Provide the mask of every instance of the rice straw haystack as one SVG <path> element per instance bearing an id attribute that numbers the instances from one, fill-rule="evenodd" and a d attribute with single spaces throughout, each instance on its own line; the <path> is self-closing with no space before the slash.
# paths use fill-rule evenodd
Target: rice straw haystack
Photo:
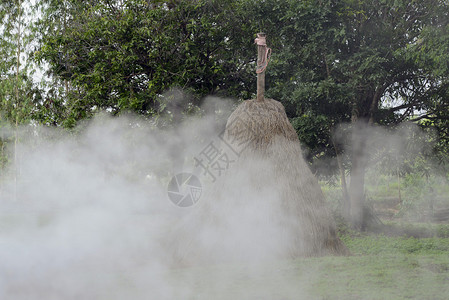
<path id="1" fill-rule="evenodd" d="M 326 206 L 325 199 L 317 180 L 313 175 L 303 157 L 301 148 L 297 134 L 287 118 L 283 104 L 270 98 L 263 101 L 248 100 L 239 105 L 229 118 L 225 129 L 224 140 L 240 153 L 239 162 L 230 172 L 229 176 L 238 171 L 239 167 L 245 168 L 246 163 L 253 165 L 253 160 L 258 157 L 259 161 L 263 161 L 264 170 L 257 170 L 249 175 L 253 177 L 251 183 L 254 189 L 265 188 L 275 190 L 279 198 L 282 231 L 290 233 L 285 237 L 291 240 L 286 243 L 288 250 L 283 253 L 292 256 L 304 256 L 333 254 L 340 255 L 349 253 L 347 249 L 337 236 L 336 231 L 336 226 L 330 211 Z"/>
<path id="2" fill-rule="evenodd" d="M 173 232 L 172 240 L 173 258 L 176 264 L 187 265 L 209 262 L 236 261 L 248 261 L 334 254 L 343 255 L 349 252 L 337 236 L 335 223 L 329 210 L 326 206 L 324 196 L 317 181 L 304 160 L 298 137 L 287 117 L 283 105 L 278 101 L 264 98 L 265 80 L 265 70 L 268 64 L 271 51 L 267 46 L 265 34 L 259 33 L 255 41 L 258 47 L 257 74 L 257 99 L 247 100 L 240 104 L 229 118 L 222 138 L 224 147 L 229 148 L 237 157 L 234 161 L 210 188 L 195 211 L 181 222 Z M 226 157 L 227 152 L 219 152 Z M 225 160 L 229 166 L 231 160 Z"/>
<path id="3" fill-rule="evenodd" d="M 242 261 L 246 262 L 323 255 L 348 255 L 348 250 L 337 236 L 335 223 L 329 210 L 326 206 L 323 194 L 318 183 L 303 158 L 297 134 L 289 122 L 282 104 L 276 100 L 265 99 L 264 101 L 248 100 L 239 105 L 229 118 L 223 136 L 223 145 L 232 148 L 238 155 L 235 162 L 210 187 L 191 213 L 178 224 L 171 237 L 172 257 L 176 266 L 231 261 Z"/>

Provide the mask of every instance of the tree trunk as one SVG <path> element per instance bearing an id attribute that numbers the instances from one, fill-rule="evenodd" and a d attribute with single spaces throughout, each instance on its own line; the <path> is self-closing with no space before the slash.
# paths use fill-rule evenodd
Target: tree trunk
<path id="1" fill-rule="evenodd" d="M 349 198 L 346 179 L 345 171 L 341 155 L 341 152 L 336 142 L 332 139 L 332 141 L 334 148 L 336 152 L 336 158 L 339 170 L 340 178 L 340 182 L 342 190 L 342 214 L 347 221 L 349 218 L 349 209 L 350 207 L 349 202 Z"/>
<path id="2" fill-rule="evenodd" d="M 364 189 L 368 155 L 366 147 L 369 137 L 369 127 L 375 123 L 375 114 L 378 110 L 379 102 L 385 90 L 385 86 L 380 86 L 372 91 L 366 91 L 358 100 L 353 103 L 352 114 L 352 118 L 351 122 L 353 127 L 352 136 L 352 147 L 351 168 L 349 194 L 349 221 L 354 229 L 359 230 L 364 230 L 367 224 L 367 219 L 374 217 L 371 211 L 365 210 L 365 194 Z M 359 103 L 365 103 L 364 107 L 358 107 Z M 367 108 L 366 104 L 370 103 Z"/>
<path id="3" fill-rule="evenodd" d="M 364 215 L 365 197 L 364 190 L 366 166 L 366 151 L 367 133 L 366 131 L 367 121 L 358 119 L 357 114 L 353 114 L 352 123 L 353 127 L 352 132 L 352 147 L 350 179 L 349 194 L 349 218 L 348 220 L 353 228 L 357 230 L 363 230 L 365 226 L 364 221 Z"/>

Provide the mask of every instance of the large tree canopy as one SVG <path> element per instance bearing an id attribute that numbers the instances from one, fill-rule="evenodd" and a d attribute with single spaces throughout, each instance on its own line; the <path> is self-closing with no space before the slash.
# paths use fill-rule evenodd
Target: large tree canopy
<path id="1" fill-rule="evenodd" d="M 273 78 L 271 93 L 277 98 L 291 103 L 295 111 L 291 112 L 294 124 L 304 133 L 305 140 L 316 154 L 338 152 L 340 147 L 332 139 L 332 132 L 337 124 L 344 122 L 352 123 L 351 149 L 347 149 L 350 155 L 351 179 L 346 212 L 357 227 L 363 226 L 364 176 L 367 162 L 365 153 L 368 142 L 365 132 L 367 126 L 374 124 L 393 125 L 406 120 L 417 121 L 421 119 L 442 121 L 447 119 L 449 100 L 449 88 L 447 44 L 448 28 L 448 2 L 438 0 L 420 1 L 369 1 L 348 1 L 293 1 L 277 30 L 285 44 L 281 51 L 281 60 L 272 76 L 280 73 L 290 80 L 280 80 Z"/>
<path id="2" fill-rule="evenodd" d="M 157 98 L 165 91 L 175 85 L 192 93 L 194 102 L 209 94 L 218 94 L 244 98 L 249 96 L 253 87 L 249 75 L 248 64 L 254 60 L 246 44 L 251 44 L 251 39 L 239 29 L 240 17 L 232 13 L 235 5 L 232 1 L 145 1 L 130 0 L 126 1 L 62 1 L 57 3 L 59 10 L 54 5 L 41 24 L 51 34 L 43 36 L 39 57 L 49 62 L 52 73 L 69 82 L 76 94 L 72 109 L 71 117 L 77 119 L 82 118 L 86 112 L 96 108 L 113 110 L 114 114 L 124 110 L 130 110 L 144 114 L 150 115 L 161 108 Z M 56 14 L 64 18 L 64 24 L 54 31 Z"/>
<path id="3" fill-rule="evenodd" d="M 394 124 L 410 118 L 419 111 L 424 112 L 423 118 L 442 113 L 447 105 L 448 79 L 447 33 L 448 27 L 447 5 L 442 1 L 435 0 L 425 1 L 292 1 L 290 7 L 282 21 L 282 25 L 273 30 L 272 35 L 281 35 L 285 41 L 274 71 L 269 73 L 272 79 L 268 90 L 274 97 L 292 103 L 295 110 L 291 115 L 305 120 L 312 114 L 314 118 L 320 115 L 327 117 L 330 126 L 353 119 L 363 119 L 380 124 Z M 286 81 L 276 78 L 280 73 Z"/>
<path id="4" fill-rule="evenodd" d="M 36 60 L 47 63 L 54 82 L 43 99 L 34 102 L 34 118 L 42 123 L 72 127 L 79 120 L 90 116 L 100 109 L 116 114 L 130 110 L 148 117 L 163 112 L 168 98 L 161 95 L 174 86 L 186 90 L 190 96 L 187 102 L 190 106 L 199 105 L 204 96 L 212 94 L 248 99 L 255 94 L 255 33 L 264 30 L 273 53 L 266 77 L 266 95 L 282 102 L 302 142 L 307 146 L 310 160 L 318 161 L 322 158 L 335 155 L 345 191 L 345 168 L 351 168 L 351 180 L 345 196 L 347 217 L 359 228 L 363 226 L 364 174 L 367 167 L 366 152 L 370 144 L 364 130 L 374 124 L 392 127 L 404 121 L 413 121 L 424 127 L 433 128 L 439 135 L 439 148 L 444 151 L 449 143 L 449 53 L 449 4 L 444 0 L 265 0 L 144 0 L 39 0 L 43 14 L 37 25 L 41 38 L 34 53 Z M 347 147 L 334 133 L 338 125 L 345 122 L 349 124 L 344 132 L 351 145 Z"/>

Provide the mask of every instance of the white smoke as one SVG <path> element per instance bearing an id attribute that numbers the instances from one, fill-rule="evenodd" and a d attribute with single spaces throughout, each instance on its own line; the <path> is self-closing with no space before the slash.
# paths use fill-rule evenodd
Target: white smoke
<path id="1" fill-rule="evenodd" d="M 209 267 L 207 276 L 196 277 L 195 268 L 208 267 L 203 265 L 191 266 L 192 270 L 180 268 L 172 258 L 176 245 L 172 239 L 182 238 L 172 232 L 182 224 L 192 227 L 195 240 L 204 242 L 204 246 L 216 251 L 217 261 L 230 261 L 237 256 L 249 261 L 254 258 L 269 260 L 276 251 L 278 236 L 282 235 L 281 229 L 266 222 L 275 208 L 270 202 L 270 190 L 248 191 L 248 195 L 237 195 L 241 199 L 253 199 L 240 204 L 235 198 L 221 205 L 216 222 L 225 222 L 213 229 L 202 228 L 194 211 L 206 201 L 203 197 L 195 207 L 181 208 L 173 204 L 167 196 L 167 185 L 172 176 L 181 171 L 192 172 L 195 168 L 193 158 L 211 141 L 215 141 L 223 127 L 226 116 L 218 123 L 215 114 L 200 118 L 193 118 L 172 129 L 159 130 L 154 127 L 155 120 L 149 121 L 129 116 L 111 118 L 106 115 L 99 115 L 81 128 L 77 134 L 36 127 L 27 128 L 22 131 L 17 149 L 17 164 L 1 177 L 0 210 L 0 299 L 208 299 L 214 294 L 223 299 L 237 298 L 246 299 L 245 295 L 232 294 L 231 284 L 235 284 L 235 273 Z M 259 272 L 253 263 L 239 268 L 240 276 L 250 278 Z M 258 299 L 271 295 L 279 295 L 279 290 L 252 290 L 247 291 Z M 305 292 L 290 281 L 281 293 L 294 296 Z M 220 108 L 225 116 L 231 106 L 213 98 L 206 105 Z M 259 236 L 251 236 L 249 229 L 260 223 Z M 201 181 L 204 188 L 214 183 L 202 176 Z M 206 292 L 199 281 L 208 278 L 209 285 Z M 268 200 L 263 203 L 254 201 L 263 197 Z"/>

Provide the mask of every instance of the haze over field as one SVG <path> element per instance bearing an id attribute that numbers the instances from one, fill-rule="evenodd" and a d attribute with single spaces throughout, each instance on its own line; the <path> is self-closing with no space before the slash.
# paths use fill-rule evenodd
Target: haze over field
<path id="1" fill-rule="evenodd" d="M 189 120 L 174 129 L 156 130 L 149 121 L 129 116 L 111 118 L 106 115 L 99 115 L 74 134 L 38 127 L 22 128 L 17 149 L 17 170 L 13 166 L 3 175 L 0 198 L 0 250 L 1 272 L 0 294 L 2 298 L 28 299 L 36 297 L 50 299 L 101 298 L 110 299 L 145 299 L 149 293 L 153 299 L 170 299 L 194 297 L 197 292 L 188 280 L 178 280 L 169 273 L 179 266 L 173 255 L 182 256 L 184 250 L 191 251 L 193 247 L 176 241 L 195 242 L 193 249 L 207 249 L 208 254 L 214 253 L 211 263 L 230 262 L 244 262 L 246 266 L 242 274 L 250 277 L 257 262 L 273 260 L 284 245 L 277 239 L 285 234 L 285 229 L 275 224 L 282 218 L 272 189 L 257 190 L 247 189 L 245 194 L 234 195 L 231 191 L 223 195 L 208 195 L 208 189 L 216 183 L 203 172 L 195 169 L 194 161 L 211 141 L 220 146 L 219 134 L 223 129 L 212 116 Z M 168 198 L 167 187 L 170 177 L 182 171 L 195 172 L 201 181 L 204 194 L 195 206 L 183 208 L 174 205 Z M 198 210 L 215 196 L 223 202 L 214 208 L 211 226 L 204 226 L 198 220 Z M 190 266 L 198 265 L 203 260 L 198 256 L 188 260 Z M 225 285 L 228 279 L 220 272 L 214 275 Z M 215 106 L 225 100 L 212 100 L 208 103 Z M 234 178 L 234 183 L 239 184 L 245 175 L 240 179 Z M 180 227 L 192 229 L 179 231 Z M 258 168 L 254 161 L 251 168 Z"/>

